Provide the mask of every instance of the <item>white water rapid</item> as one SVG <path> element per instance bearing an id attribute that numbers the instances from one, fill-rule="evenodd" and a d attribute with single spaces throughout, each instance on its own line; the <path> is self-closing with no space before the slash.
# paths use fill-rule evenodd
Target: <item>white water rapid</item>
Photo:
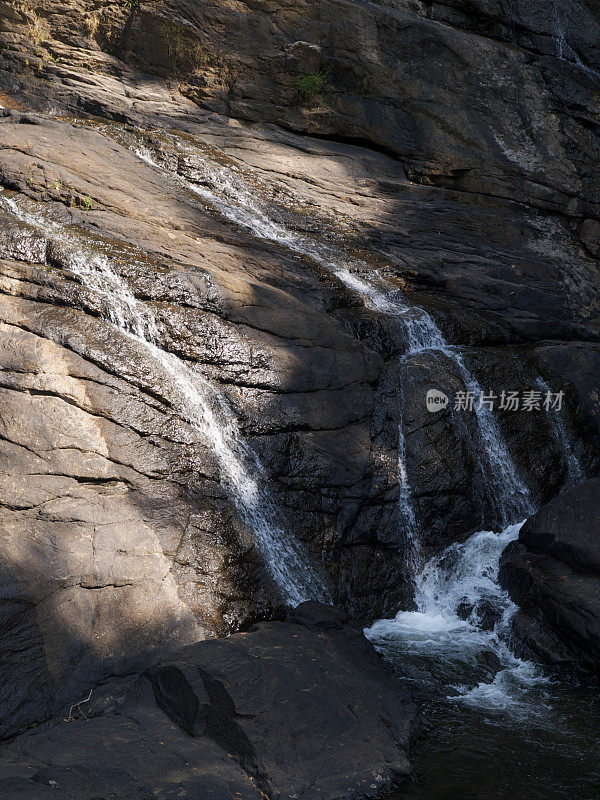
<path id="1" fill-rule="evenodd" d="M 173 403 L 178 413 L 205 437 L 220 466 L 221 480 L 231 497 L 241 517 L 253 532 L 257 547 L 285 601 L 292 606 L 310 598 L 328 602 L 329 595 L 300 544 L 284 529 L 274 502 L 266 487 L 267 477 L 258 457 L 242 439 L 237 422 L 224 396 L 196 370 L 159 346 L 160 333 L 157 318 L 149 306 L 135 298 L 130 288 L 118 273 L 110 258 L 93 250 L 82 236 L 23 208 L 10 198 L 0 197 L 1 206 L 21 222 L 43 234 L 61 247 L 67 268 L 88 289 L 101 299 L 104 316 L 141 348 L 156 369 L 162 372 L 174 398 Z"/>
<path id="2" fill-rule="evenodd" d="M 365 631 L 366 635 L 386 657 L 413 671 L 422 678 L 424 674 L 453 700 L 493 711 L 507 711 L 512 714 L 530 713 L 533 697 L 537 700 L 546 680 L 536 666 L 513 655 L 506 642 L 511 617 L 517 609 L 508 596 L 497 584 L 498 559 L 507 544 L 517 538 L 521 523 L 507 527 L 502 533 L 484 531 L 474 534 L 463 544 L 456 543 L 428 562 L 417 579 L 415 597 L 417 610 L 399 612 L 395 618 L 379 620 Z"/>

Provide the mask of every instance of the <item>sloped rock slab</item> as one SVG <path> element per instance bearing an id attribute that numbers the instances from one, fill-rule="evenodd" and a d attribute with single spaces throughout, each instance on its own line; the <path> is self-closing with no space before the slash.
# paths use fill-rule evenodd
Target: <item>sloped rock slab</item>
<path id="1" fill-rule="evenodd" d="M 0 796 L 5 800 L 56 796 L 47 790 L 56 789 L 65 800 L 156 798 L 246 798 L 305 798 L 329 800 L 384 797 L 408 775 L 411 769 L 407 754 L 415 709 L 405 689 L 387 671 L 366 640 L 358 632 L 309 627 L 289 622 L 270 622 L 221 640 L 204 641 L 175 652 L 172 658 L 152 666 L 124 697 L 101 716 L 40 728 L 13 741 L 0 756 Z"/>

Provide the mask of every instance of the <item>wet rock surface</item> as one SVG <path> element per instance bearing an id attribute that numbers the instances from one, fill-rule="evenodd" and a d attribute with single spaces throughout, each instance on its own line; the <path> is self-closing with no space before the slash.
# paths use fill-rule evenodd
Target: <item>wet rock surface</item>
<path id="1" fill-rule="evenodd" d="M 430 313 L 449 341 L 464 347 L 464 359 L 486 391 L 538 389 L 538 377 L 565 396 L 564 429 L 587 475 L 599 467 L 600 286 L 598 276 L 598 15 L 589 4 L 551 20 L 545 3 L 388 2 L 253 3 L 79 4 L 48 2 L 35 8 L 0 1 L 0 182 L 4 199 L 58 228 L 19 223 L 3 203 L 0 212 L 0 562 L 3 693 L 3 737 L 46 719 L 62 718 L 92 688 L 139 673 L 152 659 L 200 639 L 239 630 L 267 617 L 283 617 L 282 600 L 232 499 L 208 437 L 186 419 L 169 378 L 107 318 L 107 300 L 74 277 L 60 232 L 72 234 L 85 253 L 105 256 L 158 321 L 158 345 L 217 385 L 238 419 L 244 441 L 259 455 L 285 531 L 302 543 L 344 612 L 369 621 L 409 605 L 412 589 L 406 564 L 406 535 L 397 512 L 403 483 L 398 466 L 399 428 L 425 557 L 498 521 L 480 464 L 481 443 L 471 416 L 447 409 L 434 415 L 425 410 L 425 390 L 434 386 L 452 397 L 465 386 L 454 361 L 428 351 L 408 356 L 403 320 L 367 307 L 326 266 L 220 212 L 205 191 L 232 198 L 242 185 L 270 211 L 268 221 L 359 260 L 364 276 L 376 275 Z M 537 503 L 549 500 L 573 478 L 553 418 L 542 411 L 501 413 L 498 420 L 509 450 Z M 193 681 L 188 708 L 171 711 L 177 738 L 203 732 L 208 701 Z M 102 715 L 80 753 L 107 736 L 131 742 L 139 724 Z M 218 762 L 219 791 L 254 795 L 239 768 L 224 769 L 211 743 L 201 758 Z M 11 791 L 44 797 L 51 784 L 16 770 Z M 271 776 L 276 757 L 262 741 L 252 769 Z M 134 784 L 162 751 L 150 736 Z M 75 760 L 59 780 L 92 781 L 88 768 Z M 533 643 L 538 623 L 524 599 L 522 626 Z M 175 673 L 167 669 L 157 701 L 168 707 Z M 578 578 L 552 584 L 557 599 L 568 584 L 575 609 Z M 318 613 L 324 631 L 339 622 Z M 70 722 L 59 734 L 74 747 Z M 182 776 L 167 758 L 160 769 Z M 306 607 L 295 621 L 314 618 Z"/>
<path id="2" fill-rule="evenodd" d="M 508 546 L 501 560 L 500 581 L 523 611 L 516 620 L 515 634 L 524 647 L 551 664 L 567 665 L 572 664 L 596 671 L 600 662 L 600 480 L 592 479 L 554 499 L 527 521 L 521 530 L 518 541 Z"/>
<path id="3" fill-rule="evenodd" d="M 0 791 L 6 800 L 60 796 L 68 800 L 89 800 L 90 796 L 106 798 L 242 798 L 308 796 L 325 800 L 378 797 L 398 785 L 411 773 L 407 753 L 416 710 L 403 686 L 389 675 L 361 633 L 329 630 L 290 623 L 274 622 L 257 625 L 247 632 L 216 641 L 202 642 L 175 652 L 148 669 L 143 677 L 128 686 L 114 686 L 98 706 L 84 704 L 73 709 L 72 718 L 21 736 L 5 748 L 0 759 Z"/>

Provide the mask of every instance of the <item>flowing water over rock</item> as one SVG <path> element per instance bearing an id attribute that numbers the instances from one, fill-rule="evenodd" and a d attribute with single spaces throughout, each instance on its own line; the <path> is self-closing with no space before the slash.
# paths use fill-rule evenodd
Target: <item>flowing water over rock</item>
<path id="1" fill-rule="evenodd" d="M 452 363 L 460 376 L 466 392 L 475 399 L 473 410 L 479 437 L 470 447 L 480 449 L 483 457 L 479 459 L 490 505 L 493 509 L 495 518 L 502 527 L 519 520 L 532 511 L 529 490 L 519 476 L 493 413 L 481 399 L 484 393 L 481 386 L 466 365 L 462 354 L 458 348 L 449 344 L 431 316 L 423 309 L 411 304 L 397 291 L 391 290 L 377 272 L 370 271 L 368 278 L 361 275 L 367 271 L 366 264 L 341 252 L 326 242 L 294 231 L 277 221 L 266 203 L 256 196 L 242 177 L 171 135 L 169 141 L 185 162 L 185 177 L 172 171 L 140 138 L 128 143 L 140 159 L 166 173 L 199 196 L 228 220 L 252 232 L 256 237 L 274 242 L 303 257 L 308 258 L 337 277 L 348 289 L 360 295 L 367 307 L 399 320 L 405 328 L 407 344 L 406 359 L 431 350 Z M 403 457 L 403 434 L 399 433 L 399 475 L 401 487 L 401 515 L 407 526 L 406 538 L 410 542 L 415 521 L 406 490 L 407 475 Z"/>
<path id="2" fill-rule="evenodd" d="M 428 312 L 409 304 L 398 292 L 388 289 L 382 276 L 372 271 L 365 278 L 366 266 L 356 259 L 340 255 L 329 244 L 295 232 L 275 220 L 266 203 L 256 198 L 242 178 L 227 169 L 183 148 L 194 166 L 186 168 L 186 178 L 172 173 L 144 144 L 136 143 L 136 155 L 155 167 L 169 173 L 229 220 L 251 231 L 257 237 L 272 240 L 332 272 L 344 285 L 361 296 L 366 306 L 380 313 L 401 320 L 406 332 L 407 348 L 403 361 L 428 351 L 455 365 L 466 391 L 476 398 L 473 408 L 479 437 L 470 444 L 482 463 L 489 499 L 503 533 L 485 531 L 475 534 L 463 544 L 455 544 L 426 564 L 421 573 L 417 575 L 421 560 L 417 519 L 412 504 L 410 478 L 406 467 L 403 427 L 399 425 L 398 440 L 399 518 L 407 544 L 407 566 L 415 572 L 415 602 L 418 610 L 400 612 L 394 620 L 379 620 L 367 633 L 391 661 L 400 661 L 404 672 L 407 667 L 407 653 L 415 674 L 425 674 L 455 702 L 470 707 L 528 715 L 534 701 L 543 696 L 546 679 L 534 665 L 514 656 L 507 642 L 510 619 L 517 609 L 496 583 L 499 557 L 506 545 L 518 536 L 520 522 L 533 508 L 528 489 L 519 476 L 490 407 L 478 400 L 484 392 L 467 367 L 460 351 L 448 343 Z"/>
<path id="3" fill-rule="evenodd" d="M 556 440 L 565 458 L 567 469 L 567 486 L 573 486 L 581 482 L 585 479 L 585 473 L 579 459 L 574 450 L 574 443 L 572 438 L 567 430 L 563 417 L 559 409 L 549 406 L 547 410 L 547 415 L 551 422 L 555 434 Z M 542 378 L 538 378 L 538 384 L 544 395 L 549 396 L 552 391 L 549 385 Z"/>
<path id="4" fill-rule="evenodd" d="M 520 521 L 534 509 L 527 487 L 518 474 L 493 413 L 485 403 L 475 401 L 473 410 L 479 436 L 471 445 L 478 454 L 487 489 L 501 532 L 479 531 L 463 543 L 456 543 L 427 563 L 419 574 L 421 559 L 418 522 L 413 508 L 410 478 L 406 467 L 404 432 L 400 423 L 398 434 L 399 521 L 407 544 L 407 567 L 415 572 L 415 610 L 401 612 L 392 620 L 379 620 L 366 633 L 388 660 L 415 680 L 416 690 L 439 729 L 437 743 L 426 752 L 428 780 L 408 793 L 412 797 L 448 798 L 447 789 L 455 781 L 457 795 L 467 797 L 464 787 L 477 785 L 490 796 L 512 798 L 515 782 L 536 780 L 531 797 L 563 797 L 552 754 L 556 748 L 572 749 L 577 740 L 582 758 L 593 776 L 595 738 L 583 736 L 578 706 L 587 690 L 576 687 L 556 687 L 536 665 L 515 656 L 510 647 L 510 621 L 517 609 L 497 583 L 498 562 L 504 547 L 518 536 Z M 403 361 L 428 351 L 454 365 L 467 392 L 479 399 L 483 389 L 467 367 L 461 352 L 447 342 L 429 313 L 408 303 L 398 292 L 390 290 L 380 274 L 368 272 L 359 260 L 343 256 L 326 242 L 292 231 L 273 217 L 266 203 L 256 197 L 239 175 L 184 148 L 188 163 L 185 177 L 172 173 L 148 148 L 138 143 L 135 149 L 139 157 L 178 180 L 231 222 L 315 262 L 336 276 L 346 287 L 360 295 L 368 308 L 400 320 L 406 332 L 407 349 Z M 515 746 L 535 752 L 539 763 L 521 765 L 502 790 L 498 788 L 497 772 L 480 781 L 482 750 L 501 765 L 515 755 Z M 557 441 L 563 450 L 571 482 L 579 480 L 582 474 L 561 416 L 549 410 Z M 467 754 L 466 767 L 447 764 L 447 748 L 454 749 L 456 739 Z M 436 758 L 448 781 L 442 788 L 434 775 Z M 564 730 L 558 737 L 552 729 L 563 720 Z M 562 765 L 566 787 L 573 778 Z"/>
<path id="5" fill-rule="evenodd" d="M 402 611 L 392 620 L 379 620 L 366 633 L 385 653 L 407 654 L 418 664 L 420 674 L 427 673 L 445 686 L 445 691 L 458 702 L 494 709 L 521 708 L 528 688 L 543 678 L 531 663 L 515 658 L 506 643 L 510 619 L 517 609 L 497 583 L 498 560 L 506 545 L 517 537 L 520 524 L 514 524 L 499 534 L 489 531 L 478 532 L 462 544 L 456 543 L 428 562 L 417 579 L 415 597 L 417 611 Z"/>
<path id="6" fill-rule="evenodd" d="M 275 504 L 266 486 L 267 476 L 257 456 L 242 440 L 237 422 L 223 395 L 197 371 L 159 346 L 160 336 L 159 324 L 151 308 L 136 298 L 109 258 L 91 249 L 82 236 L 23 208 L 10 198 L 2 197 L 0 203 L 21 222 L 41 233 L 60 248 L 61 261 L 86 287 L 102 299 L 103 312 L 108 319 L 139 346 L 163 374 L 174 396 L 172 401 L 180 414 L 206 438 L 219 463 L 222 479 L 241 517 L 253 532 L 256 544 L 284 600 L 292 606 L 309 599 L 328 601 L 328 593 L 302 548 L 285 529 Z"/>
<path id="7" fill-rule="evenodd" d="M 442 700 L 440 722 L 442 731 L 455 723 L 457 710 L 481 727 L 483 715 L 502 715 L 511 731 L 524 720 L 531 726 L 538 717 L 536 708 L 547 706 L 550 692 L 547 678 L 529 662 L 514 657 L 508 643 L 510 618 L 516 609 L 496 582 L 499 555 L 518 534 L 518 523 L 533 509 L 528 489 L 519 476 L 492 411 L 478 399 L 483 391 L 457 348 L 449 344 L 428 312 L 409 304 L 399 292 L 391 290 L 382 276 L 353 257 L 345 256 L 325 241 L 297 232 L 280 223 L 265 201 L 257 199 L 241 176 L 173 137 L 171 144 L 179 154 L 177 169 L 149 147 L 140 136 L 128 143 L 140 158 L 204 201 L 227 220 L 312 262 L 336 276 L 348 289 L 360 295 L 368 308 L 401 321 L 406 333 L 405 361 L 427 352 L 447 362 L 458 373 L 466 391 L 477 398 L 472 411 L 477 431 L 470 446 L 479 457 L 489 502 L 502 533 L 478 532 L 462 544 L 455 544 L 426 564 L 420 573 L 419 525 L 413 507 L 410 476 L 406 466 L 404 434 L 401 424 L 398 433 L 399 518 L 407 544 L 409 567 L 415 572 L 415 610 L 400 612 L 394 620 L 380 620 L 368 632 L 369 637 L 404 674 L 412 674 L 423 696 Z M 245 482 L 248 464 L 255 464 L 255 457 L 245 448 L 221 398 L 214 398 L 211 403 L 228 422 L 217 427 L 236 459 L 234 466 L 221 465 L 230 483 L 242 488 L 240 514 L 253 525 L 259 545 L 264 534 L 262 519 L 254 520 L 258 487 Z M 269 566 L 291 600 L 302 597 L 305 586 L 299 576 L 312 573 L 293 548 Z M 267 553 L 281 555 L 279 535 L 274 545 L 267 535 Z M 271 517 L 270 505 L 259 504 Z M 274 525 L 268 523 L 266 531 L 271 537 Z M 317 580 L 309 581 L 314 596 Z M 465 730 L 462 741 L 467 743 L 470 732 Z M 156 334 L 150 333 L 153 348 Z M 141 338 L 147 341 L 145 326 Z M 277 570 L 286 565 L 283 576 Z M 232 433 L 224 434 L 232 423 Z"/>
<path id="8" fill-rule="evenodd" d="M 550 679 L 539 667 L 514 655 L 510 647 L 510 621 L 517 608 L 497 583 L 498 561 L 506 545 L 517 537 L 521 524 L 515 524 L 498 534 L 487 530 L 475 534 L 462 544 L 455 544 L 428 563 L 418 577 L 415 598 L 417 610 L 400 612 L 394 619 L 380 620 L 364 632 L 388 661 L 411 680 L 413 690 L 433 731 L 413 759 L 418 778 L 400 797 L 415 800 L 447 800 L 453 798 L 511 800 L 520 795 L 535 800 L 593 800 L 600 784 L 599 746 L 600 704 L 596 689 L 573 678 Z"/>

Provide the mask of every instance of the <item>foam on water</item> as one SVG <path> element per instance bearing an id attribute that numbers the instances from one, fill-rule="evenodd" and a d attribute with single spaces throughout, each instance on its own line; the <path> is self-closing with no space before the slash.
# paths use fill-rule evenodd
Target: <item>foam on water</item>
<path id="1" fill-rule="evenodd" d="M 61 246 L 67 268 L 82 281 L 83 285 L 102 299 L 103 314 L 125 335 L 134 340 L 164 377 L 173 393 L 177 411 L 206 438 L 220 465 L 221 479 L 242 518 L 253 532 L 256 544 L 284 599 L 292 606 L 309 599 L 329 601 L 329 594 L 301 546 L 282 525 L 277 507 L 266 487 L 267 477 L 258 457 L 242 439 L 237 421 L 225 398 L 214 385 L 189 365 L 159 346 L 159 324 L 151 308 L 136 298 L 109 258 L 91 250 L 82 237 L 39 215 L 28 212 L 11 198 L 0 198 L 1 205 L 22 222 L 39 231 Z"/>
<path id="2" fill-rule="evenodd" d="M 494 711 L 507 711 L 512 714 L 531 713 L 538 705 L 539 695 L 547 681 L 536 666 L 513 655 L 506 641 L 510 620 L 517 608 L 497 582 L 498 562 L 503 549 L 516 538 L 522 523 L 517 523 L 498 534 L 488 531 L 477 532 L 465 542 L 453 544 L 442 553 L 429 561 L 417 579 L 415 597 L 417 610 L 399 612 L 396 618 L 376 621 L 365 633 L 385 656 L 403 665 L 411 661 L 435 676 L 435 681 L 445 687 L 448 697 L 454 701 Z"/>

